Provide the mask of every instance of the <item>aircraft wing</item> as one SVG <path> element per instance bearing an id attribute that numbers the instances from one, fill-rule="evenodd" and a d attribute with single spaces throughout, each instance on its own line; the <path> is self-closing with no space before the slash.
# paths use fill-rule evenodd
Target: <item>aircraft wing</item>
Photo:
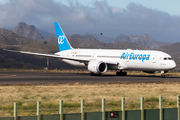
<path id="1" fill-rule="evenodd" d="M 48 54 L 38 53 L 30 52 L 20 51 L 12 50 L 4 49 L 2 50 L 13 52 L 19 53 L 28 54 L 40 56 L 49 57 L 59 58 L 61 56 L 54 54 Z"/>
<path id="2" fill-rule="evenodd" d="M 90 62 L 88 61 L 93 60 L 95 59 L 83 58 L 79 59 L 78 57 L 70 57 L 62 56 L 55 54 L 51 54 L 37 53 L 32 52 L 18 51 L 14 50 L 2 49 L 6 51 L 19 53 L 26 54 L 34 55 L 48 57 L 56 58 L 63 59 L 72 60 L 82 62 Z M 104 62 L 108 64 L 117 64 L 117 62 L 110 61 L 106 61 L 102 60 Z M 101 61 L 100 59 L 99 61 Z"/>

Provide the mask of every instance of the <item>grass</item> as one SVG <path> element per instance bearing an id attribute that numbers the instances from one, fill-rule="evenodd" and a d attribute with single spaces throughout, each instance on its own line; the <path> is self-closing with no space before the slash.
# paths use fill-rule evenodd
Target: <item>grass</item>
<path id="1" fill-rule="evenodd" d="M 175 104 L 175 102 L 171 101 L 169 101 L 169 105 L 172 106 L 176 105 Z"/>
<path id="2" fill-rule="evenodd" d="M 73 108 L 76 108 L 80 107 L 80 103 L 73 102 L 75 103 L 65 103 L 64 102 L 63 107 Z"/>
<path id="3" fill-rule="evenodd" d="M 36 106 L 37 101 L 41 101 L 41 108 L 42 114 L 58 114 L 59 106 L 59 100 L 63 100 L 64 113 L 80 113 L 80 100 L 83 99 L 85 100 L 85 112 L 101 112 L 101 99 L 104 98 L 106 99 L 106 108 L 105 106 L 106 111 L 112 111 L 121 110 L 121 98 L 125 97 L 125 110 L 136 110 L 140 109 L 140 97 L 144 97 L 144 105 L 145 109 L 157 109 L 159 106 L 159 96 L 163 96 L 163 108 L 168 108 L 177 107 L 176 103 L 177 95 L 180 95 L 180 83 L 176 82 L 167 82 L 159 83 L 160 82 L 154 83 L 133 83 L 125 82 L 113 83 L 109 84 L 109 83 L 86 84 L 78 83 L 56 84 L 37 85 L 29 84 L 16 85 L 0 86 L 0 117 L 5 116 L 13 116 L 13 103 L 16 102 L 18 103 L 18 115 L 22 116 L 31 115 L 36 115 L 36 110 L 37 104 Z"/>
<path id="4" fill-rule="evenodd" d="M 118 106 L 120 104 L 116 101 L 111 101 L 110 104 L 110 106 Z"/>
<path id="5" fill-rule="evenodd" d="M 144 102 L 158 102 L 159 100 L 159 98 L 153 96 L 149 98 L 146 98 Z"/>
<path id="6" fill-rule="evenodd" d="M 23 99 L 28 99 L 28 95 L 27 94 L 23 96 Z"/>

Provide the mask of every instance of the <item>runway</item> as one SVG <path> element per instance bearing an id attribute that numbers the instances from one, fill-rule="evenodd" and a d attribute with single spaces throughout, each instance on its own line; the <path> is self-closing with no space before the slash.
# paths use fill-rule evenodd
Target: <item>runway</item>
<path id="1" fill-rule="evenodd" d="M 86 73 L 68 73 L 50 72 L 26 72 L 18 71 L 0 70 L 0 84 L 23 84 L 27 83 L 38 84 L 42 84 L 61 83 L 74 83 L 79 82 L 85 84 L 89 84 L 102 83 L 106 82 L 107 83 L 129 82 L 133 82 L 150 83 L 161 81 L 167 81 L 180 82 L 180 77 L 171 77 L 161 78 L 158 76 L 143 76 L 131 75 L 125 76 L 107 75 L 107 74 L 99 76 L 90 76 L 90 74 Z"/>

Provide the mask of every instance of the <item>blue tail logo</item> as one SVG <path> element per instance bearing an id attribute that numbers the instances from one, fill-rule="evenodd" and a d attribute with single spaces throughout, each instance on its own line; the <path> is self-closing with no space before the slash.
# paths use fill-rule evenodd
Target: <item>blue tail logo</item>
<path id="1" fill-rule="evenodd" d="M 58 40 L 59 51 L 63 51 L 72 49 L 71 45 L 70 44 L 63 31 L 59 24 L 60 23 L 54 22 L 55 30 L 56 30 L 57 42 Z"/>
<path id="2" fill-rule="evenodd" d="M 63 44 L 65 42 L 63 41 L 65 37 L 60 35 L 58 38 L 58 44 Z"/>

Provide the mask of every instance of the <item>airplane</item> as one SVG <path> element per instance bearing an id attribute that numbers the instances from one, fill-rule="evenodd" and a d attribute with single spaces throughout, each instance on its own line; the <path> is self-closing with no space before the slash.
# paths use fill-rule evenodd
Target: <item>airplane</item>
<path id="1" fill-rule="evenodd" d="M 53 54 L 49 54 L 37 53 L 21 51 L 17 51 L 4 49 L 4 50 L 14 52 L 19 52 L 19 53 L 35 55 L 49 57 L 58 58 L 63 61 L 69 64 L 80 67 L 86 67 L 91 73 L 91 75 L 100 75 L 104 73 L 108 70 L 117 70 L 116 75 L 119 76 L 126 76 L 127 74 L 128 73 L 124 70 L 139 70 L 148 73 L 156 73 L 157 71 L 161 71 L 161 76 L 159 77 L 165 77 L 165 73 L 166 73 L 170 70 L 174 69 L 176 66 L 176 64 L 172 57 L 168 54 L 164 52 L 160 51 L 150 50 L 141 50 L 123 49 L 119 50 L 113 49 L 74 49 L 70 44 L 59 23 L 55 22 L 54 23 L 54 24 L 56 32 L 57 40 L 59 48 L 59 52 L 57 52 Z"/>

